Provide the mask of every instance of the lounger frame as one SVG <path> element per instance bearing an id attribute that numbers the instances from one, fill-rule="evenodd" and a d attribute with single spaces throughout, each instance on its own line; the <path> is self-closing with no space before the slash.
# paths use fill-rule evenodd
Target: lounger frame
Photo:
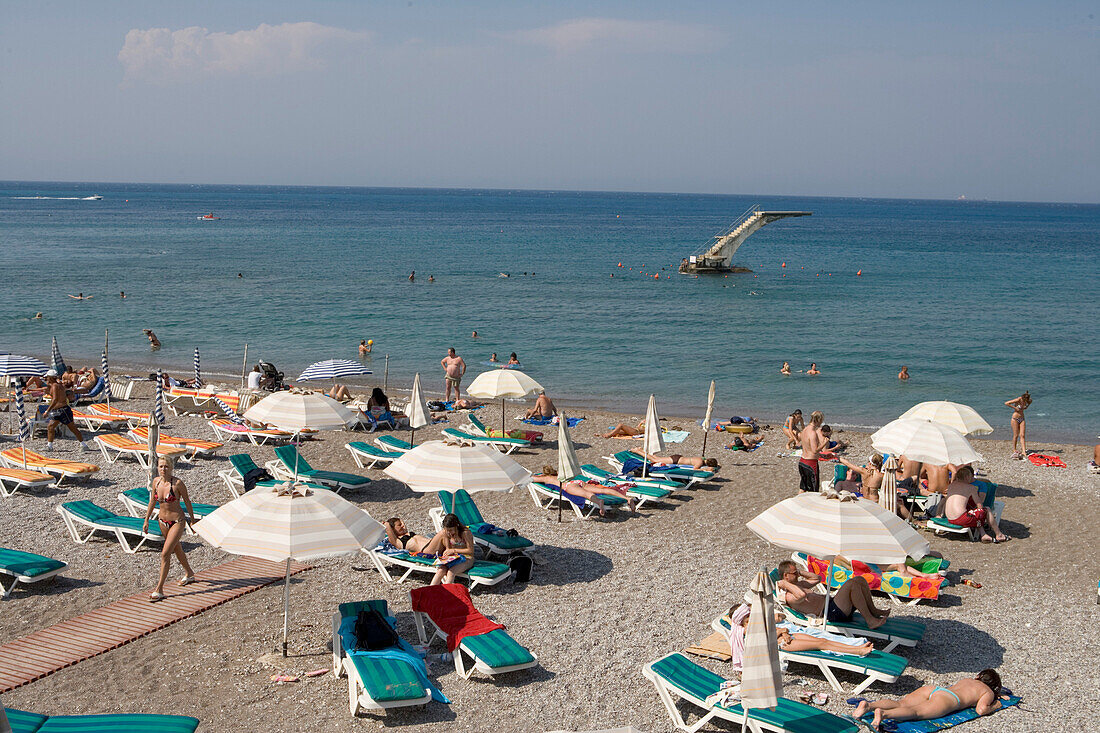
<path id="1" fill-rule="evenodd" d="M 344 446 L 349 452 L 359 468 L 369 469 L 377 467 L 379 463 L 386 464 L 391 463 L 395 458 L 373 455 L 363 451 L 359 448 L 355 447 L 349 443 Z M 398 452 L 386 450 L 387 453 Z"/>
<path id="2" fill-rule="evenodd" d="M 54 486 L 59 487 L 67 477 L 84 481 L 99 471 L 99 467 L 92 464 L 83 464 L 77 461 L 66 461 L 67 463 L 94 466 L 95 470 L 89 471 L 74 471 L 52 464 L 40 466 L 28 463 L 26 468 L 21 460 L 12 459 L 0 452 L 0 463 L 8 467 L 30 470 L 57 476 Z"/>
<path id="3" fill-rule="evenodd" d="M 22 582 L 25 585 L 38 582 L 52 578 L 61 573 L 68 568 L 68 564 L 64 562 L 62 567 L 34 576 L 29 576 L 18 574 L 3 567 L 0 567 L 0 576 L 5 576 L 11 578 L 11 584 L 5 587 L 0 577 L 0 597 L 5 599 L 11 596 L 17 585 Z"/>
<path id="4" fill-rule="evenodd" d="M 346 676 L 348 680 L 348 688 L 349 708 L 352 715 L 356 717 L 363 711 L 384 712 L 389 709 L 424 705 L 432 701 L 431 691 L 427 691 L 423 698 L 390 702 L 379 702 L 370 697 L 349 655 L 344 652 L 339 633 L 339 628 L 343 618 L 337 610 L 332 617 L 332 645 L 333 673 L 337 678 Z"/>
<path id="5" fill-rule="evenodd" d="M 660 466 L 654 466 L 650 463 L 647 469 L 647 476 L 680 482 L 683 483 L 683 488 L 687 489 L 695 486 L 695 484 L 705 483 L 713 479 L 715 475 L 713 473 L 708 476 L 683 475 L 674 473 L 666 473 L 662 471 Z M 604 460 L 618 472 L 621 472 L 623 464 L 616 456 L 603 456 Z"/>
<path id="6" fill-rule="evenodd" d="M 476 444 L 489 446 L 507 455 L 521 448 L 531 447 L 528 441 L 519 441 L 519 439 L 503 439 L 493 438 L 476 432 L 474 426 L 466 424 L 457 429 L 453 428 L 445 428 L 441 434 L 457 440 L 467 440 Z"/>
<path id="7" fill-rule="evenodd" d="M 415 446 L 406 446 L 407 441 L 403 441 L 390 434 L 385 434 L 375 438 L 374 442 L 382 449 L 391 452 L 406 453 Z M 396 444 L 401 442 L 401 445 Z"/>
<path id="8" fill-rule="evenodd" d="M 574 503 L 560 494 L 560 490 L 556 492 L 550 490 L 538 482 L 531 481 L 526 485 L 535 505 L 541 509 L 549 509 L 562 500 L 569 507 L 579 519 L 590 519 L 594 514 L 599 517 L 599 507 L 585 497 L 584 507 L 579 507 Z M 618 507 L 608 507 L 613 510 Z"/>
<path id="9" fill-rule="evenodd" d="M 163 542 L 163 537 L 159 534 L 128 531 L 120 527 L 107 526 L 92 522 L 88 522 L 66 511 L 63 505 L 58 505 L 54 508 L 61 516 L 73 540 L 79 544 L 85 544 L 91 540 L 95 533 L 101 531 L 114 535 L 126 554 L 136 554 L 146 542 Z M 141 538 L 136 545 L 131 546 L 127 535 L 135 535 Z M 88 533 L 82 537 L 78 524 L 88 529 Z"/>
<path id="10" fill-rule="evenodd" d="M 124 456 L 134 458 L 141 467 L 147 471 L 151 468 L 147 447 L 122 436 L 117 436 L 129 441 L 134 445 L 123 446 L 115 445 L 110 442 L 110 436 L 102 435 L 97 435 L 94 439 L 106 461 L 110 463 L 114 463 Z M 173 448 L 167 444 L 163 446 L 157 445 L 157 452 L 158 458 L 162 456 L 181 457 L 187 452 L 180 448 Z M 114 457 L 112 457 L 109 451 L 114 451 Z"/>
<path id="11" fill-rule="evenodd" d="M 25 470 L 39 474 L 45 478 L 37 480 L 22 480 L 13 476 L 5 475 L 0 471 L 0 497 L 11 497 L 21 488 L 25 490 L 52 486 L 56 483 L 54 477 L 47 472 L 29 469 Z M 12 467 L 12 470 L 24 470 L 20 467 L 18 468 Z"/>
<path id="12" fill-rule="evenodd" d="M 377 551 L 373 548 L 361 548 L 361 552 L 367 555 L 380 574 L 384 582 L 391 582 L 402 583 L 415 572 L 428 573 L 434 575 L 438 568 L 406 560 L 402 558 L 388 555 Z M 504 573 L 494 578 L 471 577 L 466 573 L 456 573 L 456 577 L 468 579 L 469 583 L 469 590 L 471 591 L 480 586 L 492 587 L 510 578 L 510 573 Z M 396 578 L 390 571 L 389 565 L 404 568 L 405 572 Z"/>

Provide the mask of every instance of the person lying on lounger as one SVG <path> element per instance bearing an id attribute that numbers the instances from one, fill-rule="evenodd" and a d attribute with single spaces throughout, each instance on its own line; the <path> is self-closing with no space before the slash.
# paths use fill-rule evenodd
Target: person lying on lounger
<path id="1" fill-rule="evenodd" d="M 411 553 L 430 552 L 439 552 L 439 543 L 435 542 L 439 535 L 431 538 L 418 534 L 409 531 L 400 517 L 392 517 L 384 522 L 389 543 L 399 549 L 403 549 Z"/>
<path id="2" fill-rule="evenodd" d="M 525 419 L 538 418 L 550 418 L 557 414 L 556 408 L 551 400 L 545 394 L 545 390 L 539 390 L 539 395 L 534 406 L 526 412 Z"/>
<path id="3" fill-rule="evenodd" d="M 718 470 L 719 465 L 715 458 L 704 458 L 700 456 L 687 456 L 679 454 L 673 454 L 667 457 L 662 457 L 648 454 L 641 451 L 634 451 L 638 454 L 645 457 L 652 466 L 685 466 L 690 467 L 695 470 L 699 470 L 705 468 Z"/>
<path id="4" fill-rule="evenodd" d="M 339 384 L 333 386 L 330 390 L 324 393 L 327 396 L 340 402 L 345 402 L 351 400 L 353 397 L 346 385 Z"/>
<path id="5" fill-rule="evenodd" d="M 632 427 L 623 423 L 616 424 L 609 432 L 602 435 L 601 438 L 626 437 L 633 437 L 643 435 L 645 431 L 645 422 L 643 418 L 637 425 L 637 427 Z"/>
<path id="6" fill-rule="evenodd" d="M 827 613 L 827 620 L 834 623 L 850 622 L 855 611 L 860 611 L 869 629 L 875 629 L 885 623 L 890 609 L 880 610 L 874 605 L 868 582 L 861 576 L 854 576 L 844 583 L 831 597 Z M 821 617 L 825 612 L 825 595 L 813 592 L 814 588 L 823 582 L 816 574 L 800 570 L 793 560 L 785 560 L 777 566 L 782 577 L 777 586 L 784 592 L 784 604 L 800 613 Z"/>
<path id="7" fill-rule="evenodd" d="M 1000 675 L 993 669 L 984 669 L 975 677 L 961 680 L 948 687 L 925 685 L 897 700 L 886 699 L 860 702 L 854 715 L 858 719 L 870 711 L 874 712 L 872 727 L 879 730 L 884 717 L 895 721 L 928 720 L 940 718 L 971 707 L 981 716 L 991 714 L 1001 708 L 1002 685 Z"/>
<path id="8" fill-rule="evenodd" d="M 606 516 L 606 507 L 601 495 L 608 496 L 618 496 L 626 499 L 629 510 L 635 512 L 635 500 L 627 495 L 624 490 L 616 486 L 606 486 L 594 481 L 571 480 L 566 482 L 563 487 L 557 476 L 557 469 L 548 465 L 543 465 L 543 473 L 532 476 L 533 481 L 556 487 L 568 494 L 587 500 L 599 508 L 600 516 Z"/>
<path id="9" fill-rule="evenodd" d="M 873 652 L 873 646 L 868 639 L 861 637 L 848 637 L 823 631 L 819 629 L 801 626 L 787 621 L 784 614 L 776 612 L 775 616 L 777 624 L 776 631 L 779 648 L 784 651 L 796 652 L 807 651 L 826 651 L 842 654 L 865 656 Z M 744 640 L 750 622 L 750 605 L 741 604 L 730 610 L 729 617 L 731 629 L 731 654 L 735 669 L 740 668 L 741 658 L 743 654 Z"/>
<path id="10" fill-rule="evenodd" d="M 726 448 L 733 449 L 750 450 L 759 444 L 763 442 L 763 437 L 755 439 L 739 435 L 735 435 L 731 443 L 727 444 Z"/>

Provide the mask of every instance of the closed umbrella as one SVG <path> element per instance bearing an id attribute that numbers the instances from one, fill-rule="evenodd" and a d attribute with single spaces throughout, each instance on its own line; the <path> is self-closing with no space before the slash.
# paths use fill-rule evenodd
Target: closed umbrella
<path id="1" fill-rule="evenodd" d="M 158 425 L 163 425 L 165 421 L 163 410 L 163 378 L 162 374 L 159 370 L 156 374 L 155 393 L 155 397 L 153 414 Z"/>
<path id="2" fill-rule="evenodd" d="M 324 395 L 281 391 L 265 397 L 246 411 L 243 417 L 253 422 L 269 424 L 283 430 L 300 431 L 307 428 L 317 430 L 343 429 L 355 420 L 355 414 L 341 403 Z"/>
<path id="3" fill-rule="evenodd" d="M 482 399 L 501 399 L 502 436 L 505 434 L 504 399 L 526 399 L 543 389 L 539 383 L 524 373 L 513 369 L 498 369 L 479 374 L 467 388 L 467 393 L 474 397 Z"/>
<path id="4" fill-rule="evenodd" d="M 897 509 L 897 486 L 896 469 L 898 465 L 895 458 L 892 454 L 886 460 L 883 465 L 883 479 L 879 494 L 879 505 L 888 511 L 896 513 Z"/>
<path id="5" fill-rule="evenodd" d="M 568 420 L 564 413 L 559 413 L 558 448 L 558 479 L 562 494 L 559 498 L 558 505 L 558 521 L 561 522 L 564 498 L 564 483 L 582 474 L 579 461 L 571 437 L 568 425 Z"/>
<path id="6" fill-rule="evenodd" d="M 444 490 L 453 492 L 463 489 L 470 493 L 481 491 L 508 491 L 530 480 L 532 473 L 509 457 L 486 446 L 438 441 L 428 441 L 406 452 L 383 470 L 388 475 L 408 485 L 413 491 L 428 493 Z"/>
<path id="7" fill-rule="evenodd" d="M 872 447 L 885 454 L 902 455 L 911 460 L 937 465 L 956 464 L 968 464 L 985 460 L 982 455 L 973 450 L 965 436 L 957 430 L 942 424 L 914 418 L 898 418 L 875 432 L 871 437 Z"/>
<path id="8" fill-rule="evenodd" d="M 703 422 L 704 428 L 704 437 L 701 454 L 705 459 L 705 453 L 707 440 L 710 430 L 710 424 L 712 417 L 716 392 L 716 383 L 712 379 L 709 390 L 707 406 Z"/>
<path id="9" fill-rule="evenodd" d="M 19 423 L 19 440 L 24 443 L 31 438 L 31 430 L 30 425 L 26 418 L 25 412 L 23 388 L 23 382 L 21 378 L 15 379 L 15 405 Z"/>
<path id="10" fill-rule="evenodd" d="M 917 404 L 900 416 L 901 419 L 920 419 L 938 423 L 955 429 L 964 435 L 984 435 L 992 433 L 993 429 L 974 408 L 964 404 L 947 401 L 929 401 Z"/>
<path id="11" fill-rule="evenodd" d="M 643 451 L 650 456 L 659 453 L 665 449 L 662 431 L 659 423 L 659 419 L 656 409 L 655 396 L 651 394 L 647 408 L 645 419 L 643 442 Z M 646 469 L 649 463 L 649 459 L 647 456 L 643 463 L 643 479 L 646 474 Z"/>
<path id="12" fill-rule="evenodd" d="M 751 583 L 750 590 L 752 599 L 744 642 L 740 691 L 741 704 L 745 711 L 744 730 L 748 722 L 749 710 L 753 708 L 775 709 L 782 691 L 782 681 L 780 669 L 774 606 L 774 584 L 766 572 L 758 572 Z"/>
<path id="13" fill-rule="evenodd" d="M 289 625 L 289 585 L 290 565 L 292 560 L 304 561 L 355 553 L 362 547 L 375 545 L 385 534 L 384 527 L 363 510 L 328 490 L 309 488 L 298 484 L 286 483 L 267 489 L 256 489 L 219 508 L 194 525 L 195 531 L 212 545 L 230 553 L 286 562 L 282 655 L 286 657 Z"/>
<path id="14" fill-rule="evenodd" d="M 242 424 L 245 422 L 236 411 L 225 402 L 216 394 L 215 394 L 212 399 L 219 408 L 227 417 L 231 421 L 238 424 Z"/>
<path id="15" fill-rule="evenodd" d="M 101 357 L 101 369 L 105 387 L 108 412 L 110 409 L 110 397 L 111 395 L 109 377 L 108 350 L 105 344 Z"/>
<path id="16" fill-rule="evenodd" d="M 197 346 L 194 351 L 193 363 L 194 367 L 194 381 L 193 385 L 196 389 L 202 386 L 203 383 L 201 378 L 200 367 L 200 354 L 199 349 Z"/>
<path id="17" fill-rule="evenodd" d="M 415 434 L 415 429 L 431 425 L 431 417 L 422 394 L 419 373 L 415 373 L 409 404 L 406 411 L 411 431 L 410 442 L 414 444 Z"/>
<path id="18" fill-rule="evenodd" d="M 56 337 L 52 337 L 52 345 L 51 352 L 52 368 L 56 370 L 59 375 L 64 373 L 66 367 L 61 355 Z"/>
<path id="19" fill-rule="evenodd" d="M 148 422 L 147 445 L 149 464 L 148 488 L 151 493 L 153 489 L 153 482 L 157 473 L 157 465 L 158 461 L 157 448 L 159 440 L 159 424 L 156 419 L 155 415 L 150 415 Z"/>

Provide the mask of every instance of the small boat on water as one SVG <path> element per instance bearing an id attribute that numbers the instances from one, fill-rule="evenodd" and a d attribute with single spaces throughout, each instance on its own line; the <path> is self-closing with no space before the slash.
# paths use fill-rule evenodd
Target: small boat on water
<path id="1" fill-rule="evenodd" d="M 84 198 L 84 200 L 103 200 L 103 196 L 101 195 L 95 194 L 97 195 L 92 195 Z"/>
<path id="2" fill-rule="evenodd" d="M 216 216 L 212 213 L 209 214 L 198 216 L 197 219 L 202 220 L 219 220 L 221 217 Z"/>

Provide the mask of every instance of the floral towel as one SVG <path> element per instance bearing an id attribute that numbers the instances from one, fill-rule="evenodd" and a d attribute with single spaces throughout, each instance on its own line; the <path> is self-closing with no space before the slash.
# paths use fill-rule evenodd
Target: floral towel
<path id="1" fill-rule="evenodd" d="M 866 579 L 871 590 L 875 590 L 905 598 L 937 599 L 942 582 L 929 579 L 912 577 L 893 571 L 876 573 L 863 563 L 854 562 L 853 565 L 858 574 Z M 835 564 L 832 568 L 832 576 L 829 587 L 838 588 L 854 575 L 852 571 Z M 824 582 L 829 568 L 829 563 L 813 556 L 807 556 L 806 560 L 809 571 L 818 575 Z"/>

